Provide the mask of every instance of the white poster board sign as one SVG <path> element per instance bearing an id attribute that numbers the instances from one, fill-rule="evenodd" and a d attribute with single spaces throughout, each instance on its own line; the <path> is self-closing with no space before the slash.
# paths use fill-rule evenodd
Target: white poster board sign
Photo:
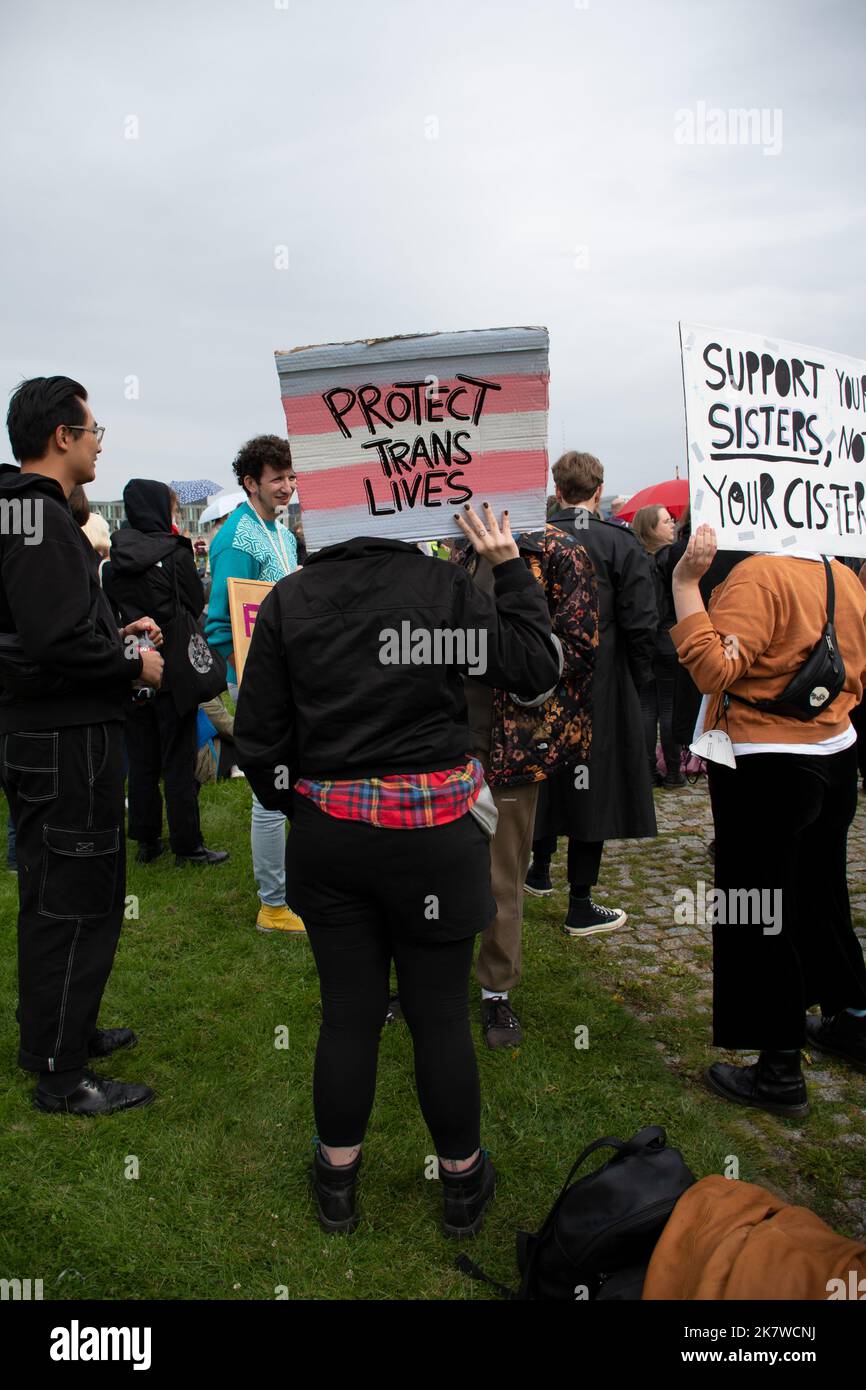
<path id="1" fill-rule="evenodd" d="M 693 530 L 703 522 L 715 528 L 720 549 L 784 553 L 796 549 L 837 555 L 866 556 L 866 362 L 808 346 L 764 338 L 757 334 L 684 323 L 680 326 Z"/>
<path id="2" fill-rule="evenodd" d="M 275 356 L 296 475 L 307 549 L 311 552 L 360 535 L 414 541 L 461 536 L 454 518 L 467 502 L 478 508 L 487 500 L 498 517 L 507 508 L 514 532 L 544 527 L 548 469 L 548 334 L 546 328 L 515 328 L 415 335 L 295 349 Z"/>

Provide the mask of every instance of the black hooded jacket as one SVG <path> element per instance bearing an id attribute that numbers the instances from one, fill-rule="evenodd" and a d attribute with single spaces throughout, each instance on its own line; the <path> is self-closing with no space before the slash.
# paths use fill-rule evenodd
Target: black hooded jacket
<path id="1" fill-rule="evenodd" d="M 388 634 L 484 633 L 484 669 L 475 677 L 488 687 L 512 690 L 522 698 L 533 699 L 556 684 L 560 671 L 559 655 L 551 640 L 550 619 L 543 591 L 519 556 L 493 568 L 493 595 L 484 593 L 460 566 L 424 556 L 416 546 L 396 540 L 360 537 L 317 551 L 299 571 L 277 582 L 259 609 L 244 670 L 235 723 L 238 760 L 261 804 L 291 813 L 293 792 L 275 779 L 275 767 L 288 766 L 292 783 L 299 777 L 354 779 L 449 768 L 468 758 L 472 745 L 462 676 L 469 673 L 466 665 L 430 663 L 402 652 L 396 665 L 381 654 Z"/>
<path id="2" fill-rule="evenodd" d="M 23 697 L 0 686 L 0 732 L 35 731 L 121 719 L 132 681 L 141 674 L 141 658 L 125 647 L 109 604 L 98 583 L 95 551 L 71 515 L 63 489 L 55 479 L 8 464 L 0 466 L 0 632 L 17 634 L 25 656 L 45 669 L 44 691 Z"/>
<path id="3" fill-rule="evenodd" d="M 167 485 L 158 481 L 134 479 L 124 489 L 123 497 L 129 525 L 113 534 L 109 562 L 103 570 L 103 584 L 112 604 L 126 623 L 149 615 L 164 629 L 176 614 L 175 577 L 178 602 L 198 620 L 204 606 L 204 596 L 190 540 L 171 532 L 170 492 Z"/>

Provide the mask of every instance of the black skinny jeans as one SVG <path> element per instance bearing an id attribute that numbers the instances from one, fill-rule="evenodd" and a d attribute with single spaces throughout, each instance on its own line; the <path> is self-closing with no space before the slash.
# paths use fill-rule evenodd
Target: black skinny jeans
<path id="1" fill-rule="evenodd" d="M 402 1009 L 412 1037 L 419 1104 L 440 1158 L 466 1159 L 480 1147 L 480 1087 L 469 1018 L 469 979 L 475 938 L 497 911 L 490 891 L 489 846 L 483 832 L 469 814 L 446 826 L 406 830 L 380 830 L 365 822 L 340 820 L 322 813 L 298 794 L 286 850 L 287 892 L 303 917 L 320 978 L 323 1017 L 316 1055 L 313 1096 L 319 1140 L 329 1147 L 354 1147 L 362 1142 L 374 1100 L 379 1041 L 387 1009 L 391 960 L 395 963 Z"/>

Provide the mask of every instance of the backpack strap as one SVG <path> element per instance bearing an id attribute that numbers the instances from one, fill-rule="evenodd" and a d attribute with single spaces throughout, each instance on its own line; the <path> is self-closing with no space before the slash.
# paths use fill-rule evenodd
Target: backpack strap
<path id="1" fill-rule="evenodd" d="M 517 1294 L 510 1288 L 489 1277 L 462 1252 L 455 1260 L 455 1267 L 472 1279 L 486 1284 L 494 1288 L 503 1296 L 511 1300 L 516 1298 Z"/>

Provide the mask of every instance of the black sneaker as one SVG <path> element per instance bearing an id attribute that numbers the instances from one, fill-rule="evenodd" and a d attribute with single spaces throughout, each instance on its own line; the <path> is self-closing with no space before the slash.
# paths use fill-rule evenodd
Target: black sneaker
<path id="1" fill-rule="evenodd" d="M 533 863 L 527 872 L 523 890 L 533 896 L 544 897 L 552 895 L 553 889 L 549 869 L 541 869 Z"/>
<path id="2" fill-rule="evenodd" d="M 491 998 L 483 998 L 481 1004 L 481 1019 L 484 1038 L 489 1048 L 493 1049 L 519 1046 L 523 1039 L 523 1034 L 519 1019 L 513 1011 L 507 998 L 498 996 Z"/>
<path id="3" fill-rule="evenodd" d="M 389 998 L 388 1008 L 385 1017 L 385 1024 L 390 1024 L 402 1019 L 403 1015 L 402 1006 L 401 1007 L 399 996 L 395 994 Z"/>
<path id="4" fill-rule="evenodd" d="M 443 1208 L 442 1229 L 446 1235 L 458 1238 L 473 1236 L 480 1230 L 486 1208 L 494 1194 L 496 1182 L 496 1172 L 485 1150 L 481 1150 L 477 1159 L 471 1168 L 458 1172 L 448 1172 L 440 1162 L 439 1174 L 443 1190 Z"/>
<path id="5" fill-rule="evenodd" d="M 662 781 L 662 788 L 667 789 L 685 787 L 687 780 L 685 776 L 681 771 L 679 772 L 665 775 Z"/>
<path id="6" fill-rule="evenodd" d="M 834 1015 L 822 1016 L 809 1015 L 806 1019 L 806 1031 L 809 1044 L 823 1051 L 840 1057 L 849 1062 L 856 1070 L 866 1073 L 866 1018 L 858 1018 L 844 1010 Z"/>
<path id="7" fill-rule="evenodd" d="M 613 931 L 624 925 L 627 920 L 627 915 L 622 909 L 610 909 L 594 903 L 591 897 L 583 899 L 570 895 L 568 912 L 563 928 L 564 932 L 571 937 L 584 937 Z"/>

